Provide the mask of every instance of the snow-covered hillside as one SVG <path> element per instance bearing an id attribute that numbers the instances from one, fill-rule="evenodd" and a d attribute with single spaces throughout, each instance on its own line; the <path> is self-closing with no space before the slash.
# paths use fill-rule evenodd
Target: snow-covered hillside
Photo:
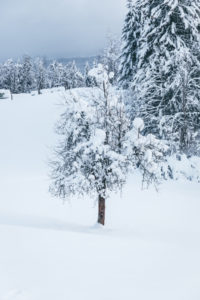
<path id="1" fill-rule="evenodd" d="M 35 92 L 29 95 L 14 95 L 14 100 L 0 100 L 0 107 L 0 272 L 0 300 L 146 300 L 200 300 L 200 220 L 199 216 L 200 206 L 200 184 L 187 181 L 169 181 L 160 186 L 158 193 L 152 186 L 149 190 L 141 191 L 141 177 L 137 174 L 130 177 L 122 195 L 113 194 L 107 203 L 106 219 L 107 225 L 103 229 L 96 226 L 97 208 L 94 199 L 77 198 L 65 205 L 57 199 L 53 199 L 49 193 L 48 160 L 57 139 L 53 126 L 64 108 L 59 104 L 63 102 L 64 91 L 60 88 L 43 92 L 39 97 Z M 77 91 L 86 96 L 87 89 Z"/>

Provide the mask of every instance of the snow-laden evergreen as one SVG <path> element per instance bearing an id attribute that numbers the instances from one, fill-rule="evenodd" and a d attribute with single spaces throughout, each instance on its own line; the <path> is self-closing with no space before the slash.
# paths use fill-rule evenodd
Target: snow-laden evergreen
<path id="1" fill-rule="evenodd" d="M 84 85 L 87 87 L 96 87 L 97 85 L 96 80 L 95 78 L 90 76 L 89 73 L 91 69 L 91 68 L 88 62 L 86 62 L 84 70 Z"/>
<path id="2" fill-rule="evenodd" d="M 119 70 L 120 58 L 120 53 L 121 43 L 120 39 L 113 35 L 109 34 L 107 38 L 107 44 L 100 59 L 100 61 L 104 66 L 109 74 L 112 73 L 114 77 L 110 78 L 110 82 L 115 85 L 117 84 Z"/>
<path id="3" fill-rule="evenodd" d="M 164 160 L 163 154 L 167 151 L 167 147 L 163 142 L 156 139 L 153 135 L 143 136 L 142 132 L 144 125 L 142 119 L 137 119 L 131 124 L 129 119 L 122 99 L 115 89 L 111 88 L 110 81 L 111 76 L 100 63 L 96 68 L 90 70 L 89 75 L 96 78 L 97 88 L 91 88 L 91 95 L 85 100 L 81 98 L 72 90 L 70 96 L 66 100 L 66 109 L 57 125 L 57 131 L 61 138 L 60 142 L 55 151 L 55 157 L 51 164 L 52 168 L 52 184 L 50 189 L 53 195 L 66 199 L 75 194 L 81 194 L 94 195 L 98 196 L 99 204 L 99 211 L 98 222 L 104 225 L 105 221 L 105 202 L 111 191 L 117 191 L 122 188 L 126 180 L 128 173 L 138 168 L 142 171 L 144 184 L 147 184 L 158 181 L 161 177 L 161 167 L 160 162 Z"/>
<path id="4" fill-rule="evenodd" d="M 132 98 L 131 109 L 133 110 L 132 115 L 137 115 L 142 117 L 147 125 L 147 131 L 155 133 L 159 137 L 166 138 L 176 144 L 178 149 L 182 151 L 187 151 L 193 138 L 192 136 L 198 134 L 200 123 L 200 95 L 199 72 L 200 68 L 199 63 L 200 35 L 200 4 L 196 1 L 190 1 L 184 0 L 178 1 L 167 0 L 165 1 L 135 1 L 131 3 L 135 10 L 140 12 L 140 37 L 138 37 L 136 50 L 129 51 L 131 55 L 136 57 L 134 65 L 127 57 L 121 64 L 128 73 L 130 68 L 133 72 L 132 77 Z M 130 33 L 139 22 L 135 21 L 128 31 Z M 127 36 L 125 38 L 126 44 L 131 46 Z M 130 23 L 125 20 L 125 28 Z M 126 53 L 124 49 L 122 56 Z M 132 42 L 136 40 L 132 37 Z"/>
<path id="5" fill-rule="evenodd" d="M 11 93 L 11 94 L 19 92 L 22 80 L 22 65 L 21 65 L 17 63 L 15 64 L 12 59 L 8 59 L 1 67 L 0 65 L 0 84 L 1 88 L 9 90 Z"/>
<path id="6" fill-rule="evenodd" d="M 139 1 L 128 0 L 127 3 L 128 13 L 127 13 L 123 29 L 122 38 L 123 43 L 122 44 L 122 53 L 120 57 L 120 61 L 121 61 L 120 65 L 119 74 L 119 81 L 122 86 L 127 88 L 132 81 L 134 73 L 136 72 L 137 53 L 138 45 L 139 47 L 139 42 L 141 27 L 141 11 L 139 8 Z"/>
<path id="7" fill-rule="evenodd" d="M 146 135 L 146 136 L 141 133 L 145 127 L 143 120 L 139 118 L 135 118 L 132 129 L 127 133 L 125 145 L 126 153 L 131 166 L 133 169 L 139 168 L 142 173 L 143 177 L 143 187 L 147 187 L 152 183 L 158 184 L 163 178 L 163 165 L 165 166 L 167 165 L 166 156 L 168 150 L 168 146 L 165 142 L 158 139 L 153 135 L 151 134 Z M 169 175 L 167 169 L 165 176 Z"/>
<path id="8" fill-rule="evenodd" d="M 38 90 L 38 94 L 42 94 L 42 89 L 58 87 L 62 86 L 66 89 L 76 88 L 86 86 L 90 86 L 87 77 L 86 73 L 82 74 L 80 70 L 77 67 L 75 62 L 72 62 L 65 65 L 56 61 L 51 62 L 50 65 L 46 64 L 45 60 L 41 58 L 32 59 L 32 58 L 28 56 L 24 56 L 23 59 L 16 62 L 10 59 L 0 65 L 0 89 L 5 89 L 10 90 L 13 98 L 13 94 L 25 93 L 29 93 L 34 90 Z"/>
<path id="9" fill-rule="evenodd" d="M 26 55 L 23 58 L 22 64 L 21 81 L 21 92 L 24 93 L 30 92 L 32 89 L 34 79 L 33 76 L 33 63 L 31 57 L 30 57 Z"/>
<path id="10" fill-rule="evenodd" d="M 39 58 L 38 57 L 35 61 L 35 84 L 39 95 L 40 93 L 41 95 L 41 91 L 43 88 L 44 90 L 47 85 L 47 76 L 46 71 L 43 60 Z"/>
<path id="11" fill-rule="evenodd" d="M 48 72 L 49 84 L 51 88 L 61 86 L 62 84 L 63 69 L 63 65 L 60 63 L 56 61 L 54 61 L 49 65 L 48 70 Z"/>
<path id="12" fill-rule="evenodd" d="M 96 78 L 98 85 L 97 91 L 93 94 L 93 98 L 86 101 L 77 98 L 72 91 L 70 99 L 66 99 L 67 109 L 57 127 L 57 131 L 62 137 L 60 144 L 56 150 L 56 160 L 52 162 L 52 181 L 51 192 L 56 196 L 66 198 L 73 194 L 94 194 L 98 196 L 99 202 L 99 211 L 98 222 L 104 225 L 105 219 L 105 201 L 110 191 L 119 189 L 125 182 L 127 167 L 126 157 L 122 151 L 123 147 L 122 142 L 126 133 L 128 121 L 126 119 L 125 112 L 123 113 L 122 105 L 118 105 L 118 99 L 109 93 L 109 76 L 103 66 L 99 65 L 96 69 L 91 70 L 90 75 Z"/>
<path id="13" fill-rule="evenodd" d="M 62 84 L 65 88 L 66 89 L 71 89 L 79 87 L 83 87 L 84 85 L 84 77 L 81 73 L 79 69 L 77 67 L 74 61 L 71 63 L 70 63 L 66 66 L 64 66 L 63 78 L 62 79 Z"/>

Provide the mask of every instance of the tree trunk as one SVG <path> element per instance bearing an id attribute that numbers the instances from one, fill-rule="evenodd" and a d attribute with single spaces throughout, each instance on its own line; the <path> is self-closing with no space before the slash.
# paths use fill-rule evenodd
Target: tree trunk
<path id="1" fill-rule="evenodd" d="M 98 205 L 98 223 L 102 225 L 105 225 L 105 198 L 104 198 L 100 195 L 99 194 Z"/>
<path id="2" fill-rule="evenodd" d="M 188 142 L 187 131 L 187 127 L 184 125 L 183 125 L 180 130 L 180 150 L 185 153 L 187 150 Z"/>

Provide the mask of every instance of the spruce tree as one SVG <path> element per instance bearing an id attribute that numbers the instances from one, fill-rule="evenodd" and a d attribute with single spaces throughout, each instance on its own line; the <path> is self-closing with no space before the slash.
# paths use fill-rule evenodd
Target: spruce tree
<path id="1" fill-rule="evenodd" d="M 152 135 L 144 136 L 140 133 L 145 125 L 141 119 L 137 119 L 130 125 L 123 102 L 116 90 L 111 87 L 109 80 L 109 75 L 103 66 L 100 64 L 90 71 L 91 76 L 95 77 L 98 85 L 95 89 L 88 90 L 87 97 L 83 98 L 80 91 L 71 91 L 66 94 L 66 111 L 62 115 L 61 120 L 58 124 L 57 131 L 61 136 L 61 140 L 55 152 L 55 159 L 52 163 L 52 184 L 50 188 L 51 193 L 55 196 L 65 199 L 69 198 L 71 194 L 84 194 L 98 197 L 98 223 L 105 225 L 105 206 L 110 192 L 120 190 L 125 182 L 128 172 L 138 167 L 143 175 L 143 183 L 149 184 L 158 180 L 161 176 L 161 168 L 160 164 L 163 160 L 163 155 L 166 150 L 166 146 Z"/>
<path id="2" fill-rule="evenodd" d="M 42 89 L 46 88 L 47 84 L 46 83 L 47 80 L 46 75 L 46 69 L 45 69 L 43 60 L 39 58 L 38 57 L 35 61 L 34 68 L 35 66 L 34 72 L 35 82 L 38 93 L 39 94 L 41 94 L 41 89 Z"/>
<path id="3" fill-rule="evenodd" d="M 103 54 L 100 60 L 104 66 L 107 70 L 108 74 L 113 73 L 113 77 L 111 79 L 110 77 L 110 82 L 114 85 L 116 85 L 118 77 L 119 65 L 120 57 L 119 59 L 120 53 L 120 48 L 121 44 L 119 39 L 114 36 L 110 34 L 107 37 L 107 44 L 103 52 Z"/>
<path id="4" fill-rule="evenodd" d="M 30 56 L 25 55 L 23 58 L 21 72 L 20 81 L 21 89 L 22 93 L 30 93 L 30 92 L 32 89 L 34 81 L 33 74 L 33 65 L 32 60 Z"/>
<path id="5" fill-rule="evenodd" d="M 79 70 L 76 65 L 75 61 L 73 61 L 65 66 L 63 70 L 62 80 L 62 84 L 65 88 L 66 90 L 69 89 L 77 88 L 85 86 L 84 85 L 84 77 Z"/>
<path id="6" fill-rule="evenodd" d="M 182 128 L 190 128 L 191 131 L 197 130 L 200 125 L 199 106 L 200 97 L 199 74 L 200 24 L 200 5 L 197 0 L 193 1 L 183 0 L 167 0 L 163 1 L 159 0 L 145 0 L 141 2 L 136 1 L 134 5 L 134 10 L 140 10 L 140 36 L 138 37 L 136 55 L 136 63 L 133 68 L 132 81 L 132 109 L 137 115 L 142 117 L 147 125 L 147 132 L 152 132 L 158 136 L 167 138 L 177 142 L 179 141 L 179 149 L 183 149 L 189 131 Z M 182 115 L 190 115 L 189 120 Z M 129 70 L 124 63 L 125 70 Z M 189 81 L 182 77 L 189 78 Z M 132 54 L 136 54 L 133 49 Z M 182 138 L 178 137 L 180 134 Z M 188 120 L 186 125 L 186 119 Z"/>
<path id="7" fill-rule="evenodd" d="M 127 88 L 132 80 L 134 74 L 136 70 L 137 54 L 137 50 L 139 45 L 139 41 L 141 28 L 141 13 L 140 6 L 138 1 L 128 0 L 127 3 L 128 12 L 126 16 L 122 34 L 122 53 L 120 57 L 120 58 L 119 81 L 122 86 Z"/>
<path id="8" fill-rule="evenodd" d="M 126 173 L 126 157 L 123 151 L 123 145 L 127 127 L 127 120 L 123 106 L 116 105 L 118 101 L 114 95 L 109 93 L 109 77 L 104 68 L 100 66 L 92 70 L 93 76 L 97 76 L 96 80 L 99 84 L 99 89 L 96 89 L 96 94 L 91 90 L 90 96 L 85 100 L 73 91 L 68 95 L 72 96 L 67 100 L 67 111 L 62 115 L 62 119 L 57 128 L 58 133 L 63 137 L 56 151 L 56 155 L 55 160 L 52 164 L 52 184 L 50 189 L 53 195 L 66 199 L 72 194 L 87 194 L 98 196 L 98 223 L 105 225 L 105 203 L 110 191 L 117 191 L 125 183 Z M 113 130 L 116 125 L 116 131 Z"/>
<path id="9" fill-rule="evenodd" d="M 4 89 L 8 89 L 9 90 L 11 94 L 11 98 L 13 98 L 12 94 L 21 92 L 20 79 L 21 78 L 20 76 L 22 71 L 22 67 L 21 64 L 17 63 L 13 63 L 15 62 L 11 59 L 9 59 L 3 64 L 2 71 L 2 82 L 1 84 Z"/>
<path id="10" fill-rule="evenodd" d="M 48 73 L 49 83 L 50 88 L 58 87 L 62 85 L 62 80 L 63 76 L 64 68 L 62 64 L 56 61 L 54 61 L 49 65 L 48 69 Z"/>

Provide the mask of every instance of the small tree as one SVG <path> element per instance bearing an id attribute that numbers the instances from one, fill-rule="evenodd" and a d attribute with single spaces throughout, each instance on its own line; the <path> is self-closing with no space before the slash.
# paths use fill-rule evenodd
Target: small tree
<path id="1" fill-rule="evenodd" d="M 124 149 L 123 144 L 125 140 L 125 136 L 128 129 L 128 121 L 122 101 L 117 95 L 117 94 L 110 89 L 110 78 L 113 78 L 112 72 L 108 73 L 106 69 L 100 64 L 88 73 L 91 77 L 95 78 L 97 85 L 101 92 L 97 98 L 94 101 L 93 105 L 96 111 L 96 125 L 100 134 L 101 132 L 101 138 L 100 143 L 97 148 L 90 154 L 97 157 L 97 162 L 95 165 L 99 167 L 95 171 L 95 180 L 96 190 L 98 194 L 99 204 L 98 222 L 104 225 L 105 219 L 105 203 L 109 191 L 121 189 L 126 180 L 126 175 L 128 168 L 126 156 L 123 150 Z"/>
<path id="2" fill-rule="evenodd" d="M 75 62 L 74 61 L 65 66 L 64 71 L 62 78 L 62 84 L 65 88 L 65 90 L 75 88 L 83 87 L 84 85 L 84 78 L 83 76 L 77 67 Z"/>
<path id="3" fill-rule="evenodd" d="M 33 69 L 33 65 L 32 60 L 30 56 L 25 55 L 24 57 L 23 57 L 21 70 L 20 75 L 20 81 L 21 91 L 24 93 L 30 93 L 30 92 L 32 89 L 34 81 Z"/>
<path id="4" fill-rule="evenodd" d="M 102 63 L 107 70 L 108 74 L 112 73 L 113 75 L 111 79 L 110 77 L 110 82 L 114 85 L 117 83 L 119 67 L 120 58 L 119 60 L 120 52 L 120 45 L 121 47 L 120 39 L 119 39 L 114 36 L 110 34 L 107 37 L 107 43 L 106 47 L 103 52 L 101 59 L 100 59 Z"/>
<path id="5" fill-rule="evenodd" d="M 11 99 L 13 99 L 13 94 L 21 92 L 20 80 L 21 76 L 22 65 L 18 63 L 14 63 L 12 59 L 10 59 L 6 61 L 2 67 L 2 82 L 1 84 L 3 88 L 9 90 L 11 94 Z"/>
<path id="6" fill-rule="evenodd" d="M 134 168 L 139 168 L 143 173 L 144 182 L 150 183 L 157 179 L 155 166 L 162 158 L 161 147 L 159 142 L 151 136 L 145 137 L 141 136 L 141 121 L 136 120 L 132 130 L 130 126 L 123 103 L 119 96 L 110 86 L 109 79 L 109 75 L 101 64 L 89 72 L 96 80 L 98 87 L 91 89 L 91 94 L 85 101 L 72 90 L 66 102 L 67 106 L 66 112 L 62 115 L 61 120 L 58 124 L 57 131 L 62 137 L 60 143 L 55 152 L 55 160 L 51 163 L 52 167 L 52 183 L 50 190 L 53 195 L 66 199 L 72 194 L 84 194 L 98 197 L 98 223 L 105 225 L 105 206 L 107 198 L 111 191 L 118 191 L 125 183 L 128 172 Z"/>
<path id="7" fill-rule="evenodd" d="M 133 76 L 136 72 L 137 58 L 138 60 L 137 54 L 139 45 L 139 41 L 141 33 L 141 14 L 140 5 L 141 1 L 137 0 L 127 0 L 127 4 L 128 12 L 126 16 L 122 33 L 122 52 L 120 56 L 119 78 L 119 82 L 122 87 L 127 88 L 133 80 Z"/>
<path id="8" fill-rule="evenodd" d="M 34 73 L 35 77 L 35 81 L 37 90 L 39 95 L 41 94 L 41 90 L 45 88 L 46 88 L 47 84 L 46 86 L 46 79 L 47 81 L 46 74 L 46 70 L 44 66 L 43 60 L 39 58 L 38 57 L 35 61 L 35 75 Z"/>
<path id="9" fill-rule="evenodd" d="M 89 71 L 91 70 L 90 66 L 88 62 L 86 62 L 84 70 L 84 85 L 87 87 L 96 87 L 97 85 L 96 81 L 94 77 L 89 76 Z"/>
<path id="10" fill-rule="evenodd" d="M 70 97 L 67 101 L 67 110 L 63 115 L 57 127 L 57 131 L 62 137 L 60 144 L 56 150 L 56 160 L 51 163 L 52 167 L 52 177 L 53 181 L 50 190 L 52 194 L 59 197 L 66 198 L 73 194 L 84 194 L 97 195 L 99 204 L 98 219 L 98 223 L 105 225 L 105 203 L 110 191 L 115 191 L 122 187 L 125 182 L 126 174 L 126 158 L 123 153 L 121 144 L 125 133 L 125 126 L 123 126 L 126 121 L 124 116 L 122 119 L 122 108 L 118 117 L 114 104 L 116 104 L 116 96 L 113 102 L 113 95 L 109 95 L 108 88 L 108 75 L 107 77 L 104 68 L 93 70 L 93 75 L 98 77 L 99 89 L 95 94 L 91 94 L 91 98 L 88 102 L 76 97 L 72 91 Z M 117 120 L 118 134 L 110 128 L 113 120 Z"/>
<path id="11" fill-rule="evenodd" d="M 60 63 L 56 61 L 54 61 L 49 65 L 48 70 L 48 75 L 50 89 L 51 88 L 62 86 L 62 81 L 64 69 L 64 66 Z"/>

